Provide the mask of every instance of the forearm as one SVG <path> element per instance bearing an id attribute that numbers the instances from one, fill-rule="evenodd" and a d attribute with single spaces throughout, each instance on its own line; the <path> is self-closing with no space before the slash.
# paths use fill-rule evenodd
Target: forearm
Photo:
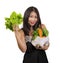
<path id="1" fill-rule="evenodd" d="M 17 42 L 19 49 L 23 52 L 25 52 L 27 48 L 26 43 L 24 38 L 25 37 L 21 35 L 19 31 L 15 31 L 15 33 L 14 31 Z"/>

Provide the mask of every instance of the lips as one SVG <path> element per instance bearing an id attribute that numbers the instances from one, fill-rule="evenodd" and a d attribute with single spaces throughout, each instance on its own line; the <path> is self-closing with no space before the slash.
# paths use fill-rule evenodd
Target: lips
<path id="1" fill-rule="evenodd" d="M 34 24 L 34 22 L 31 22 L 31 24 Z"/>

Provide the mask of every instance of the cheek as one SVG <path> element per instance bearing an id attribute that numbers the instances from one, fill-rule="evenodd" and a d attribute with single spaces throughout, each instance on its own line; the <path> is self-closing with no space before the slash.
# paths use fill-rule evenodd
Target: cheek
<path id="1" fill-rule="evenodd" d="M 39 20 L 36 18 L 29 18 L 28 20 L 29 22 L 34 21 L 32 22 L 37 22 Z"/>
<path id="2" fill-rule="evenodd" d="M 34 20 L 37 22 L 38 20 L 39 19 Z"/>
<path id="3" fill-rule="evenodd" d="M 38 20 L 36 18 L 34 22 L 36 23 Z"/>

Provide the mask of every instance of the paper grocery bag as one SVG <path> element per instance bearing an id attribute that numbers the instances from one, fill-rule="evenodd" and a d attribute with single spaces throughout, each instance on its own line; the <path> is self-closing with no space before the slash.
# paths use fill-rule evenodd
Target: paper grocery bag
<path id="1" fill-rule="evenodd" d="M 35 47 L 38 43 L 41 47 L 42 46 L 46 43 L 47 46 L 49 41 L 49 36 L 45 37 L 41 37 L 37 36 L 35 40 L 32 40 L 32 43 Z"/>

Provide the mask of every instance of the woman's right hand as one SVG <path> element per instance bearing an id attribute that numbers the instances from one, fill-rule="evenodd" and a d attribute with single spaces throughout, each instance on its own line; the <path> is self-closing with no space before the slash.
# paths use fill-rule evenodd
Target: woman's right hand
<path id="1" fill-rule="evenodd" d="M 14 25 L 13 27 L 13 31 L 16 31 L 20 30 L 18 25 Z"/>

